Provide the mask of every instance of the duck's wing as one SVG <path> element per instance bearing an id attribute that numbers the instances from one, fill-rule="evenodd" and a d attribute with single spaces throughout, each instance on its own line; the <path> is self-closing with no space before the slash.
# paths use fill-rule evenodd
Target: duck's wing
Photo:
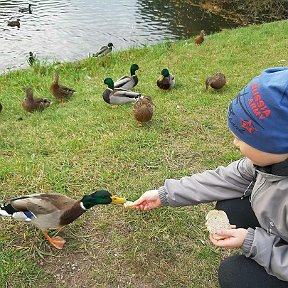
<path id="1" fill-rule="evenodd" d="M 60 210 L 64 207 L 68 209 L 71 204 L 67 205 L 72 202 L 74 203 L 76 201 L 63 195 L 53 194 L 32 194 L 34 195 L 29 195 L 13 199 L 10 202 L 11 206 L 16 210 L 21 212 L 28 211 L 32 212 L 34 215 L 45 214 L 49 214 L 58 210 Z"/>
<path id="2" fill-rule="evenodd" d="M 118 80 L 114 82 L 114 87 L 116 88 L 121 87 L 126 84 L 130 82 L 131 81 L 131 77 L 127 76 L 122 76 L 122 77 L 118 79 Z"/>
<path id="3" fill-rule="evenodd" d="M 117 88 L 113 90 L 113 93 L 114 91 L 113 96 L 119 97 L 123 97 L 136 98 L 140 97 L 141 95 L 140 93 L 131 91 L 129 90 L 121 89 L 117 89 Z"/>
<path id="4" fill-rule="evenodd" d="M 108 50 L 108 46 L 103 46 L 98 50 L 99 51 L 94 54 L 96 57 L 104 53 Z"/>
<path id="5" fill-rule="evenodd" d="M 73 89 L 65 86 L 59 85 L 59 89 L 60 93 L 61 93 L 68 96 L 72 95 L 75 91 L 76 92 L 77 91 Z"/>

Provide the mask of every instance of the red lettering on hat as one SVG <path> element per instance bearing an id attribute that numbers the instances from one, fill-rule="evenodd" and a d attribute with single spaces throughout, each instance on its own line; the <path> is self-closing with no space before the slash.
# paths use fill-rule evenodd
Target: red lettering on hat
<path id="1" fill-rule="evenodd" d="M 254 131 L 258 131 L 257 130 L 253 125 L 252 120 L 247 121 L 241 118 L 239 119 L 243 122 L 242 123 L 241 127 L 248 131 L 251 135 Z"/>
<path id="2" fill-rule="evenodd" d="M 252 86 L 252 94 L 253 98 L 249 98 L 248 102 L 253 112 L 257 117 L 258 119 L 262 120 L 266 118 L 268 118 L 271 113 L 271 111 L 267 106 L 261 96 L 258 90 L 258 85 L 257 83 L 253 83 Z"/>

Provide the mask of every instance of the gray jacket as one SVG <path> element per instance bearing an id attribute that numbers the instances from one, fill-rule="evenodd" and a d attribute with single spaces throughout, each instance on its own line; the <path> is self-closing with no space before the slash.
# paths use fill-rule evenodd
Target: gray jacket
<path id="1" fill-rule="evenodd" d="M 246 257 L 250 257 L 266 269 L 267 273 L 274 275 L 281 280 L 288 281 L 288 177 L 275 175 L 261 171 L 254 166 L 249 159 L 245 158 L 232 163 L 226 167 L 221 166 L 214 170 L 209 170 L 202 173 L 195 174 L 189 177 L 184 177 L 179 180 L 167 179 L 162 187 L 158 189 L 162 205 L 175 207 L 179 206 L 194 205 L 207 202 L 244 197 L 250 196 L 252 208 L 261 226 L 254 229 L 248 227 L 248 232 L 243 244 L 241 247 Z"/>

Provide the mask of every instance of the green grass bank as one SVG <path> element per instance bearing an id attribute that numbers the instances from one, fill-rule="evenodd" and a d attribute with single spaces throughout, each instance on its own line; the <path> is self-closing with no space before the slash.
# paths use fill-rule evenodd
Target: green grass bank
<path id="1" fill-rule="evenodd" d="M 57 192 L 76 198 L 104 187 L 115 194 L 134 200 L 147 190 L 158 188 L 169 177 L 177 178 L 226 164 L 241 157 L 239 153 L 233 146 L 231 134 L 226 126 L 226 112 L 229 102 L 252 78 L 270 66 L 288 66 L 288 21 L 282 21 L 258 26 L 252 25 L 207 36 L 202 46 L 196 46 L 193 39 L 164 43 L 150 47 L 137 48 L 116 52 L 105 58 L 89 58 L 78 62 L 36 66 L 27 70 L 11 72 L 0 76 L 0 103 L 4 106 L 0 116 L 0 201 L 19 195 L 40 192 Z M 61 252 L 51 247 L 37 228 L 6 218 L 0 218 L 0 287 L 114 287 L 207 287 L 217 287 L 217 267 L 222 258 L 233 252 L 219 249 L 211 245 L 204 225 L 206 212 L 213 207 L 213 203 L 175 209 L 163 208 L 147 212 L 125 211 L 119 206 L 96 206 L 59 233 L 68 241 Z M 137 63 L 142 71 L 136 71 L 140 81 L 134 90 L 151 96 L 156 106 L 153 120 L 139 129 L 132 114 L 132 105 L 126 105 L 113 109 L 103 101 L 102 94 L 107 85 L 102 84 L 105 77 L 116 79 L 128 73 L 132 63 Z M 53 105 L 41 113 L 29 114 L 21 108 L 27 86 L 33 87 L 35 97 L 46 97 L 54 101 Z M 59 72 L 61 83 L 78 91 L 70 101 L 63 105 L 57 104 L 49 90 L 56 67 Z M 176 88 L 172 91 L 162 92 L 156 85 L 156 80 L 164 66 L 176 77 Z M 221 91 L 205 91 L 205 79 L 219 71 L 226 75 L 228 85 Z"/>

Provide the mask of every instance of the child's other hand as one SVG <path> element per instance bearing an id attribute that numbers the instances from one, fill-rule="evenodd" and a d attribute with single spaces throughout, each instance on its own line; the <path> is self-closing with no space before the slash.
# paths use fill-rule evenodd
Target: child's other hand
<path id="1" fill-rule="evenodd" d="M 159 207 L 161 206 L 161 202 L 159 196 L 158 190 L 151 190 L 147 191 L 137 200 L 133 202 L 133 206 L 138 210 L 148 210 Z"/>
<path id="2" fill-rule="evenodd" d="M 240 228 L 236 229 L 235 228 L 233 229 L 224 229 L 219 231 L 218 230 L 216 234 L 220 236 L 224 236 L 222 237 L 226 239 L 218 240 L 214 239 L 212 234 L 208 235 L 212 243 L 216 246 L 226 248 L 240 248 L 242 245 L 247 234 L 247 229 Z"/>

